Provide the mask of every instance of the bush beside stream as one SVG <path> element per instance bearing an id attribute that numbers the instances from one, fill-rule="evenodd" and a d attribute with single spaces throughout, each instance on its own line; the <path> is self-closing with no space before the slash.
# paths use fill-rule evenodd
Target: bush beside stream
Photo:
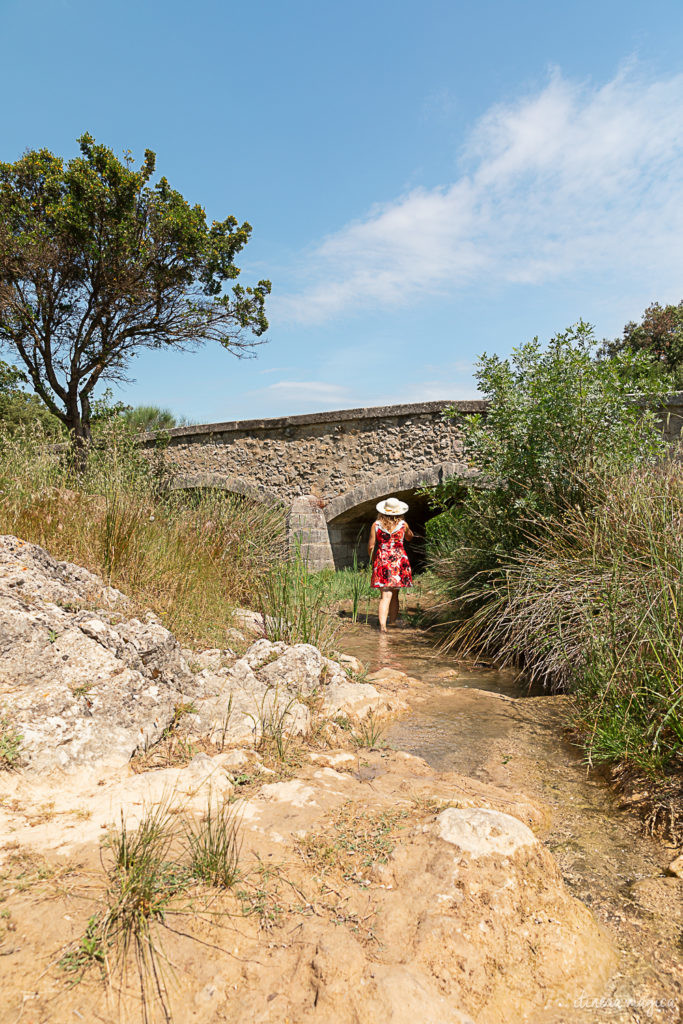
<path id="1" fill-rule="evenodd" d="M 553 340 L 544 352 L 536 342 L 514 353 L 511 361 L 484 357 L 479 364 L 480 388 L 493 403 L 488 422 L 467 426 L 469 451 L 485 471 L 480 486 L 465 488 L 454 480 L 438 492 L 441 512 L 429 525 L 430 563 L 452 612 L 450 644 L 462 651 L 484 651 L 505 663 L 516 663 L 551 689 L 571 692 L 573 717 L 591 763 L 608 763 L 658 779 L 680 779 L 683 758 L 683 466 L 665 460 L 667 453 L 655 417 L 648 409 L 657 386 L 648 360 L 596 359 L 589 329 L 581 325 Z"/>

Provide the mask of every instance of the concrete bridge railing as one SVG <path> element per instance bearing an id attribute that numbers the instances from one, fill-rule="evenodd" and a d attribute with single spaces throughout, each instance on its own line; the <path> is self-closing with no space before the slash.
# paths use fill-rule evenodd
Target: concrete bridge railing
<path id="1" fill-rule="evenodd" d="M 435 485 L 447 476 L 471 476 L 474 472 L 463 457 L 463 419 L 488 410 L 486 401 L 441 401 L 345 410 L 276 418 L 216 423 L 171 429 L 164 457 L 174 471 L 176 488 L 216 488 L 283 506 L 288 512 L 289 533 L 292 544 L 297 537 L 314 568 L 350 565 L 354 550 L 365 551 L 359 539 L 372 521 L 376 502 L 392 493 L 410 502 L 410 521 L 419 532 L 429 516 L 427 502 L 417 493 L 422 485 Z M 663 430 L 672 439 L 680 436 L 683 423 L 683 393 L 668 396 L 663 411 Z M 150 434 L 141 438 L 142 445 L 152 446 L 157 438 Z M 456 410 L 456 418 L 444 418 L 444 409 L 451 407 Z"/>

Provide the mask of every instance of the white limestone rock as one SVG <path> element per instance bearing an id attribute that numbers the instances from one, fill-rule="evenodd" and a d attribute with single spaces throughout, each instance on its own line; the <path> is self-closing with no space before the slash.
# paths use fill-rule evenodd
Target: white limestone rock
<path id="1" fill-rule="evenodd" d="M 259 678 L 272 687 L 280 688 L 284 687 L 292 693 L 299 693 L 306 696 L 320 688 L 322 673 L 327 661 L 316 647 L 309 644 L 297 644 L 288 648 L 276 659 L 259 670 Z"/>
<path id="2" fill-rule="evenodd" d="M 346 678 L 341 682 L 335 682 L 325 689 L 322 708 L 324 713 L 327 717 L 332 718 L 337 715 L 344 714 L 352 718 L 362 719 L 370 712 L 383 706 L 385 702 L 375 687 L 370 684 L 353 683 Z"/>
<path id="3" fill-rule="evenodd" d="M 515 817 L 497 811 L 480 808 L 447 808 L 437 816 L 435 829 L 438 836 L 475 860 L 492 855 L 510 856 L 526 847 L 530 848 L 539 846 L 538 841 L 531 830 Z"/>
<path id="4" fill-rule="evenodd" d="M 72 768 L 94 762 L 111 768 L 125 764 L 135 752 L 155 743 L 173 718 L 176 705 L 193 701 L 201 692 L 173 635 L 150 613 L 144 619 L 114 617 L 108 608 L 91 609 L 81 607 L 99 598 L 126 611 L 125 599 L 88 571 L 52 559 L 43 549 L 8 536 L 0 537 L 0 707 L 21 737 L 20 763 L 30 769 Z"/>

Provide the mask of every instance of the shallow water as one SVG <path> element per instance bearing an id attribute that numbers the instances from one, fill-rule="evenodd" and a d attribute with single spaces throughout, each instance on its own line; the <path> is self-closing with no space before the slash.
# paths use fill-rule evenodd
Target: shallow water
<path id="1" fill-rule="evenodd" d="M 414 629 L 398 629 L 385 635 L 367 626 L 344 624 L 339 648 L 361 659 L 372 671 L 387 666 L 407 673 L 424 683 L 424 692 L 411 711 L 392 724 L 384 737 L 390 745 L 419 755 L 439 771 L 456 771 L 526 795 L 550 808 L 550 825 L 541 838 L 557 859 L 569 890 L 590 907 L 610 934 L 622 957 L 604 1006 L 581 1008 L 581 993 L 576 993 L 577 1004 L 566 1017 L 550 1016 L 548 1020 L 620 1024 L 624 1022 L 679 1021 L 683 1013 L 683 963 L 681 958 L 683 882 L 666 878 L 666 867 L 676 852 L 645 833 L 633 813 L 619 808 L 618 799 L 601 776 L 586 769 L 580 750 L 563 737 L 567 698 L 529 692 L 515 673 L 457 660 L 436 651 L 429 635 Z"/>

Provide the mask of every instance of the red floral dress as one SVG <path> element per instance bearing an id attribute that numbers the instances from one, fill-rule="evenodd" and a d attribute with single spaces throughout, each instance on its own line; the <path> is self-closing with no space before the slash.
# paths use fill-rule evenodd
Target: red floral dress
<path id="1" fill-rule="evenodd" d="M 371 582 L 371 587 L 382 589 L 399 588 L 412 586 L 412 574 L 409 560 L 404 547 L 403 541 L 407 524 L 402 520 L 399 526 L 391 533 L 384 530 L 377 521 L 376 526 L 376 548 L 373 563 Z"/>

